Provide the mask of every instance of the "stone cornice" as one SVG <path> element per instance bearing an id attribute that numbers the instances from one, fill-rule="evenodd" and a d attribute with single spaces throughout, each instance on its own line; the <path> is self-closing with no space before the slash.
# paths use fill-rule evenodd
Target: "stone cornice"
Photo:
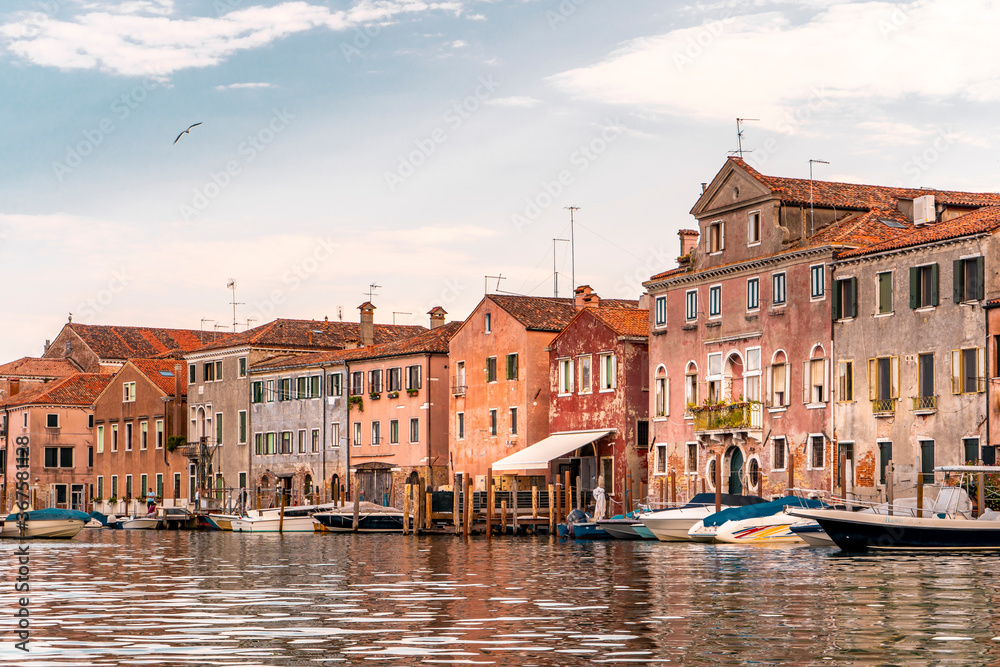
<path id="1" fill-rule="evenodd" d="M 912 246 L 891 249 L 873 253 L 833 261 L 832 266 L 836 267 L 860 264 L 866 261 L 874 261 L 890 255 L 902 255 L 920 252 L 931 248 L 952 245 L 974 240 L 992 235 L 992 232 L 980 232 L 974 234 L 924 243 Z"/>
<path id="2" fill-rule="evenodd" d="M 782 253 L 738 263 L 702 270 L 697 272 L 682 274 L 655 281 L 644 282 L 643 286 L 649 290 L 703 282 L 754 270 L 761 270 L 802 259 L 831 253 L 835 250 L 833 246 L 826 245 L 817 247 Z"/>

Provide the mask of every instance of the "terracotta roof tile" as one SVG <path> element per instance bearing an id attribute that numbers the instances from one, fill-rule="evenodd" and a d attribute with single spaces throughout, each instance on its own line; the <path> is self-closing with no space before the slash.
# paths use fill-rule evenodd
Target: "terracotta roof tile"
<path id="1" fill-rule="evenodd" d="M 151 358 L 166 352 L 177 350 L 188 352 L 198 348 L 209 342 L 215 341 L 233 335 L 223 332 L 108 325 L 91 325 L 75 323 L 65 325 L 79 336 L 99 358 L 121 360 L 133 358 Z"/>
<path id="2" fill-rule="evenodd" d="M 7 399 L 0 406 L 40 405 L 44 404 L 59 405 L 74 405 L 87 406 L 92 405 L 97 396 L 112 382 L 113 375 L 107 374 L 77 373 L 27 390 Z"/>
<path id="3" fill-rule="evenodd" d="M 0 377 L 36 377 L 51 378 L 64 377 L 79 372 L 79 368 L 68 359 L 55 359 L 24 357 L 17 360 L 0 365 Z"/>
<path id="4" fill-rule="evenodd" d="M 487 298 L 497 304 L 529 330 L 559 332 L 573 319 L 577 312 L 574 299 L 566 298 L 490 294 Z M 599 299 L 598 308 L 633 308 L 638 306 L 638 301 L 618 299 Z"/>
<path id="5" fill-rule="evenodd" d="M 848 258 L 931 243 L 979 233 L 992 232 L 1000 229 L 1000 206 L 979 209 L 945 222 L 932 223 L 899 231 L 889 239 L 860 248 L 845 251 L 838 254 L 838 258 Z"/>
<path id="6" fill-rule="evenodd" d="M 260 326 L 231 336 L 225 340 L 206 345 L 198 351 L 244 346 L 269 348 L 320 349 L 343 349 L 360 340 L 360 323 L 335 321 L 278 319 Z M 411 325 L 394 325 L 374 324 L 375 343 L 378 344 L 402 339 L 427 331 L 426 327 Z"/>
<path id="7" fill-rule="evenodd" d="M 624 336 L 648 338 L 650 326 L 648 310 L 636 308 L 608 308 L 587 309 L 592 316 L 609 326 L 616 334 Z"/>
<path id="8" fill-rule="evenodd" d="M 132 359 L 128 361 L 167 395 L 173 396 L 175 389 L 175 366 L 177 362 L 172 360 Z M 181 389 L 181 396 L 186 395 L 188 383 L 186 378 L 182 376 Z M 181 363 L 183 375 L 187 364 Z"/>

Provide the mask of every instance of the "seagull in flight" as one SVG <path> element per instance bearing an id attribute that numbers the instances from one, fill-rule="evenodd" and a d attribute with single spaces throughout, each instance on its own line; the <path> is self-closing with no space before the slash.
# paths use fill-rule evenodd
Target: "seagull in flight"
<path id="1" fill-rule="evenodd" d="M 204 123 L 199 122 L 189 126 L 188 128 L 179 134 L 173 143 L 176 144 L 183 135 L 189 133 L 191 129 L 200 125 Z"/>

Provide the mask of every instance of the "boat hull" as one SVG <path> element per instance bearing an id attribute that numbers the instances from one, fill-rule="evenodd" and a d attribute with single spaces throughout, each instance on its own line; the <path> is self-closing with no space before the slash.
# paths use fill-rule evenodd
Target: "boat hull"
<path id="1" fill-rule="evenodd" d="M 791 526 L 803 520 L 783 513 L 765 517 L 758 517 L 735 521 L 729 521 L 718 527 L 715 537 L 716 542 L 734 544 L 755 544 L 759 545 L 774 544 L 802 544 L 803 540 L 791 530 Z"/>
<path id="2" fill-rule="evenodd" d="M 269 532 L 276 533 L 307 532 L 311 533 L 316 531 L 317 522 L 311 516 L 284 517 L 283 521 L 277 516 L 251 517 L 242 517 L 231 520 L 232 532 L 243 532 L 258 533 Z"/>
<path id="3" fill-rule="evenodd" d="M 870 549 L 887 550 L 1000 550 L 1000 522 L 947 518 L 922 518 L 907 516 L 892 516 L 836 510 L 818 511 L 794 511 L 795 516 L 816 520 L 838 547 L 846 551 L 857 551 Z"/>
<path id="4" fill-rule="evenodd" d="M 232 524 L 233 520 L 239 518 L 238 515 L 222 514 L 208 514 L 206 517 L 212 526 L 221 531 L 233 531 Z"/>
<path id="5" fill-rule="evenodd" d="M 659 541 L 691 542 L 689 532 L 695 524 L 701 521 L 708 516 L 716 512 L 713 506 L 670 510 L 644 515 L 640 519 L 643 524 Z"/>
<path id="6" fill-rule="evenodd" d="M 629 540 L 656 539 L 654 535 L 648 531 L 640 521 L 620 520 L 606 520 L 597 523 L 602 528 L 612 537 L 616 539 Z"/>
<path id="7" fill-rule="evenodd" d="M 832 540 L 823 528 L 817 522 L 811 522 L 798 525 L 794 525 L 790 526 L 790 530 L 794 533 L 809 546 L 818 547 L 836 547 L 836 543 Z"/>
<path id="8" fill-rule="evenodd" d="M 121 528 L 129 530 L 152 530 L 157 528 L 159 524 L 159 519 L 155 517 L 145 518 L 147 517 L 142 517 L 138 518 L 128 519 L 121 522 Z"/>
<path id="9" fill-rule="evenodd" d="M 75 537 L 87 523 L 81 520 L 75 519 L 29 520 L 27 520 L 23 538 L 53 538 L 66 539 Z M 4 521 L 0 536 L 4 538 L 22 538 L 17 521 Z"/>
<path id="10" fill-rule="evenodd" d="M 571 535 L 576 539 L 611 539 L 612 537 L 604 528 L 593 522 L 584 522 L 580 523 L 571 524 L 570 529 Z"/>
<path id="11" fill-rule="evenodd" d="M 363 514 L 359 512 L 359 521 L 358 532 L 364 532 L 401 533 L 403 529 L 403 513 L 385 512 Z M 333 532 L 353 532 L 353 512 L 326 512 L 313 515 L 316 520 L 326 529 Z"/>

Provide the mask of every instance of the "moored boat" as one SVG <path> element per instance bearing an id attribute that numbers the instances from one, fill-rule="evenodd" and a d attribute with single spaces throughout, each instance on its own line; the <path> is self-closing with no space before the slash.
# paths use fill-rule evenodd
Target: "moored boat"
<path id="1" fill-rule="evenodd" d="M 381 532 L 402 533 L 404 522 L 403 513 L 396 508 L 383 506 L 367 502 L 360 502 L 359 506 L 358 523 L 358 532 Z M 353 532 L 354 509 L 353 505 L 336 508 L 325 512 L 318 512 L 312 516 L 327 530 L 334 532 Z"/>
<path id="2" fill-rule="evenodd" d="M 617 517 L 597 522 L 599 526 L 605 530 L 610 536 L 616 539 L 631 540 L 655 540 L 656 538 L 642 523 L 638 518 Z"/>
<path id="3" fill-rule="evenodd" d="M 809 520 L 801 520 L 800 522 L 790 525 L 789 530 L 810 546 L 817 547 L 835 547 L 836 545 L 826 532 L 817 522 Z"/>
<path id="4" fill-rule="evenodd" d="M 651 531 L 656 538 L 662 541 L 690 541 L 689 530 L 698 522 L 716 512 L 716 495 L 712 493 L 702 493 L 696 495 L 682 507 L 658 511 L 643 515 L 640 519 L 644 526 Z M 721 494 L 721 506 L 724 509 L 767 502 L 758 496 L 749 496 L 729 494 Z"/>
<path id="5" fill-rule="evenodd" d="M 159 518 L 154 514 L 149 516 L 135 516 L 129 517 L 120 521 L 120 527 L 124 529 L 137 530 L 135 529 L 148 530 L 155 530 L 159 525 Z"/>
<path id="6" fill-rule="evenodd" d="M 825 506 L 821 501 L 789 495 L 772 501 L 728 509 L 711 515 L 693 526 L 689 532 L 693 541 L 753 544 L 801 542 L 789 529 L 790 525 L 802 521 L 785 514 L 785 509 L 792 507 L 817 508 Z"/>
<path id="7" fill-rule="evenodd" d="M 39 510 L 33 510 L 25 513 L 26 520 L 22 526 L 18 521 L 20 515 L 15 512 L 7 516 L 0 529 L 0 537 L 7 538 L 71 538 L 78 534 L 91 519 L 90 515 L 81 511 L 50 508 Z"/>
<path id="8" fill-rule="evenodd" d="M 239 517 L 231 520 L 232 532 L 316 532 L 318 524 L 313 517 L 314 509 L 310 507 L 292 507 L 285 508 L 283 514 L 280 510 L 276 511 L 254 512 L 254 515 Z"/>

